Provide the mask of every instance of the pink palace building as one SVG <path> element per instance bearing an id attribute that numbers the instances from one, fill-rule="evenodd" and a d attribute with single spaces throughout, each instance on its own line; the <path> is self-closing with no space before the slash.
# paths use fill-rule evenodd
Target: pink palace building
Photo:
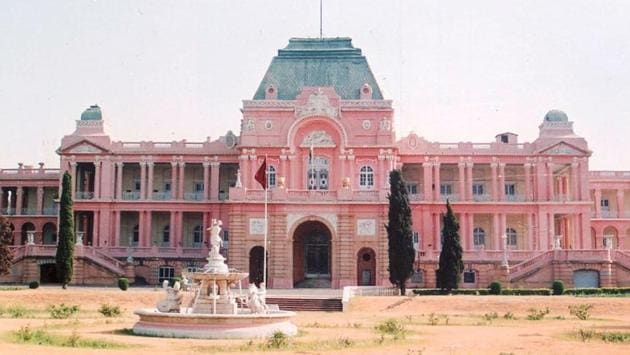
<path id="1" fill-rule="evenodd" d="M 114 141 L 106 132 L 100 107 L 91 105 L 76 122 L 76 131 L 60 139 L 60 170 L 21 165 L 16 169 L 0 169 L 0 208 L 15 227 L 15 263 L 11 274 L 1 278 L 5 282 L 55 281 L 54 260 L 60 175 L 67 170 L 73 176 L 77 239 L 74 283 L 79 284 L 113 284 L 118 276 L 126 276 L 140 283 L 155 284 L 204 265 L 208 250 L 208 228 L 213 218 L 223 220 L 224 253 L 232 267 L 246 271 L 259 278 L 263 260 L 264 192 L 253 177 L 266 156 L 269 169 L 268 288 L 318 287 L 338 288 L 349 285 L 389 285 L 386 224 L 388 207 L 388 172 L 401 168 L 410 194 L 417 261 L 409 286 L 434 287 L 445 199 L 450 199 L 460 222 L 465 268 L 462 287 L 485 287 L 494 279 L 515 287 L 549 287 L 554 279 L 563 280 L 568 287 L 630 286 L 630 171 L 589 171 L 590 150 L 585 139 L 574 133 L 573 124 L 562 111 L 541 112 L 539 135 L 531 142 L 520 142 L 517 134 L 505 132 L 484 143 L 459 142 L 451 143 L 432 142 L 413 133 L 396 138 L 392 102 L 384 97 L 360 49 L 353 47 L 350 38 L 294 39 L 274 57 L 253 97 L 242 102 L 240 132 L 201 142 Z"/>

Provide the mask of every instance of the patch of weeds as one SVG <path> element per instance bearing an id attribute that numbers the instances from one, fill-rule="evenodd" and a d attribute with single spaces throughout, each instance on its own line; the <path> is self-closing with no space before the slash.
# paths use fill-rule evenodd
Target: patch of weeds
<path id="1" fill-rule="evenodd" d="M 0 291 L 15 291 L 24 290 L 27 288 L 23 287 L 0 287 Z"/>
<path id="2" fill-rule="evenodd" d="M 266 343 L 265 345 L 267 349 L 284 349 L 288 348 L 289 344 L 289 337 L 284 333 L 280 331 L 275 331 L 272 336 L 268 338 Z"/>
<path id="3" fill-rule="evenodd" d="M 498 319 L 498 316 L 497 312 L 491 312 L 489 313 L 485 313 L 482 317 L 485 321 L 492 322 L 493 320 Z"/>
<path id="4" fill-rule="evenodd" d="M 29 316 L 31 313 L 31 311 L 22 306 L 18 305 L 14 305 L 7 308 L 6 311 L 12 318 L 23 318 Z"/>
<path id="5" fill-rule="evenodd" d="M 20 343 L 36 345 L 43 345 L 63 347 L 89 348 L 96 349 L 117 349 L 137 347 L 137 345 L 122 344 L 98 339 L 85 339 L 81 338 L 76 328 L 70 336 L 66 336 L 50 333 L 45 329 L 33 329 L 27 324 L 16 331 L 12 332 L 12 337 L 15 342 Z"/>
<path id="6" fill-rule="evenodd" d="M 546 309 L 538 309 L 532 308 L 528 310 L 529 313 L 526 318 L 529 320 L 542 320 L 546 315 L 550 313 L 550 311 L 548 307 L 544 308 Z"/>
<path id="7" fill-rule="evenodd" d="M 439 316 L 438 316 L 434 313 L 430 313 L 428 319 L 429 325 L 435 326 L 436 325 L 439 323 Z"/>
<path id="8" fill-rule="evenodd" d="M 591 340 L 595 335 L 596 334 L 595 331 L 591 330 L 584 329 L 580 329 L 577 331 L 577 335 L 578 337 L 582 342 L 586 342 Z"/>
<path id="9" fill-rule="evenodd" d="M 350 347 L 354 345 L 354 343 L 351 339 L 344 337 L 343 338 L 337 339 L 337 345 L 341 348 L 346 348 Z"/>
<path id="10" fill-rule="evenodd" d="M 513 314 L 515 313 L 509 312 L 508 312 L 503 315 L 503 317 L 504 319 L 509 320 L 515 320 L 518 318 Z"/>
<path id="11" fill-rule="evenodd" d="M 48 345 L 52 344 L 52 339 L 46 331 L 39 329 L 33 330 L 28 324 L 22 327 L 13 333 L 14 340 L 19 343 L 26 343 L 42 345 Z"/>
<path id="12" fill-rule="evenodd" d="M 72 306 L 62 303 L 58 305 L 50 305 L 49 310 L 50 316 L 55 319 L 66 319 L 75 314 L 79 312 L 79 305 L 72 305 Z"/>
<path id="13" fill-rule="evenodd" d="M 117 317 L 121 315 L 123 313 L 118 305 L 102 304 L 98 311 L 100 313 L 104 316 L 107 317 Z"/>
<path id="14" fill-rule="evenodd" d="M 602 332 L 601 334 L 600 332 L 601 339 L 606 342 L 617 343 L 621 343 L 630 342 L 630 332 Z"/>
<path id="15" fill-rule="evenodd" d="M 113 334 L 124 335 L 135 335 L 132 328 L 123 328 L 121 329 L 117 329 L 112 331 Z"/>
<path id="16" fill-rule="evenodd" d="M 580 304 L 578 305 L 570 305 L 568 306 L 570 313 L 570 314 L 575 316 L 579 319 L 582 320 L 587 320 L 590 316 L 589 310 L 594 306 L 591 304 Z"/>
<path id="17" fill-rule="evenodd" d="M 321 324 L 318 322 L 311 322 L 313 323 L 308 323 L 304 325 L 304 327 L 311 328 L 322 328 L 322 324 Z"/>
<path id="18" fill-rule="evenodd" d="M 389 319 L 379 323 L 375 326 L 375 330 L 380 333 L 382 339 L 384 340 L 386 336 L 391 336 L 394 340 L 403 339 L 405 336 L 407 331 L 403 323 L 395 319 Z"/>
<path id="19" fill-rule="evenodd" d="M 555 320 L 564 320 L 566 319 L 563 315 L 559 315 L 552 318 Z"/>

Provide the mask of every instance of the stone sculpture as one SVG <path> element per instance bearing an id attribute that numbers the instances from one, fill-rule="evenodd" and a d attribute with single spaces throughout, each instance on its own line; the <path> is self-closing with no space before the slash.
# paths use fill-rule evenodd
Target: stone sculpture
<path id="1" fill-rule="evenodd" d="M 180 294 L 180 287 L 181 287 L 179 282 L 175 282 L 173 287 L 168 287 L 168 280 L 163 281 L 163 287 L 166 291 L 167 297 L 163 300 L 157 303 L 157 307 L 158 311 L 165 313 L 179 313 L 183 298 L 183 294 Z"/>
<path id="2" fill-rule="evenodd" d="M 258 289 L 254 284 L 250 284 L 248 292 L 248 308 L 250 309 L 251 313 L 258 314 L 266 313 L 268 309 L 267 305 L 265 303 L 264 297 L 261 297 L 260 291 Z"/>

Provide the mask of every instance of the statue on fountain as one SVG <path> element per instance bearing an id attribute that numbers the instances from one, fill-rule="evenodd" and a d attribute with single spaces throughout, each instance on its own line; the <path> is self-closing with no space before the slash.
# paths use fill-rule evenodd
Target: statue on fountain
<path id="1" fill-rule="evenodd" d="M 207 258 L 208 262 L 204 268 L 204 272 L 209 273 L 225 273 L 229 272 L 228 267 L 225 263 L 225 259 L 220 253 L 220 249 L 223 244 L 223 241 L 219 234 L 220 234 L 222 222 L 216 219 L 212 219 L 212 227 L 209 228 L 210 234 L 210 239 L 211 249 Z"/>
<path id="2" fill-rule="evenodd" d="M 183 294 L 180 294 L 180 289 L 181 287 L 179 282 L 175 282 L 173 287 L 168 287 L 168 280 L 164 280 L 163 285 L 167 295 L 166 299 L 158 302 L 157 307 L 158 311 L 165 313 L 179 313 L 181 304 L 182 304 Z"/>
<path id="3" fill-rule="evenodd" d="M 247 305 L 251 312 L 251 313 L 258 314 L 267 313 L 268 307 L 265 302 L 265 296 L 261 295 L 261 293 L 256 286 L 252 283 L 249 287 L 248 294 L 248 301 Z"/>

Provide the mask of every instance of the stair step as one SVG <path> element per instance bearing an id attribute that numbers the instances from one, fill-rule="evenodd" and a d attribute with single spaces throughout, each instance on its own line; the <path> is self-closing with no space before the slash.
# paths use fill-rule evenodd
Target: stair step
<path id="1" fill-rule="evenodd" d="M 266 302 L 269 304 L 277 304 L 280 309 L 294 311 L 342 311 L 342 304 L 340 298 L 298 298 L 292 297 L 288 298 L 278 297 L 267 297 Z"/>

